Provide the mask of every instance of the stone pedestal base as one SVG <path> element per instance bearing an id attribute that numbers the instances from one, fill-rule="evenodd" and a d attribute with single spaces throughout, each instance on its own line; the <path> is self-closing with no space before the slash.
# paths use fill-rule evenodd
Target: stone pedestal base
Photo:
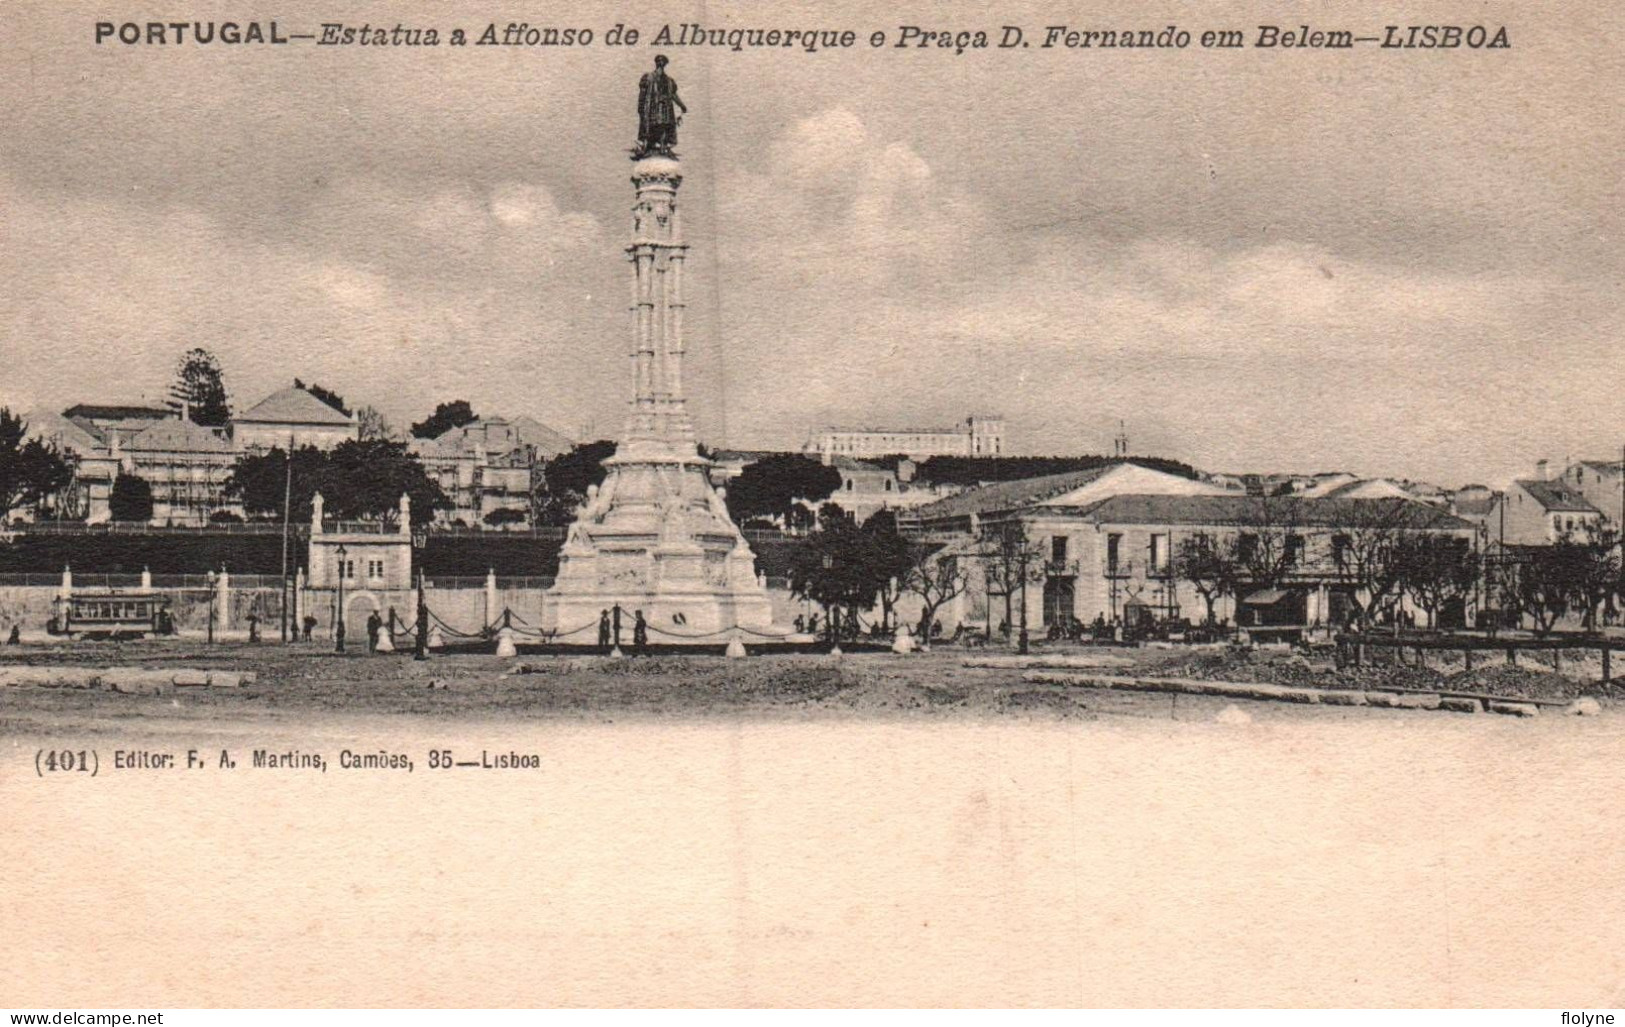
<path id="1" fill-rule="evenodd" d="M 737 636 L 753 643 L 788 638 L 791 630 L 773 623 L 770 598 L 755 574 L 754 556 L 706 477 L 707 462 L 682 447 L 632 443 L 607 463 L 609 473 L 602 487 L 593 492 L 570 530 L 561 552 L 559 574 L 547 598 L 546 624 L 561 644 L 596 645 L 602 612 L 621 607 L 621 646 L 632 645 L 637 612 L 642 611 L 650 645 L 725 645 Z"/>

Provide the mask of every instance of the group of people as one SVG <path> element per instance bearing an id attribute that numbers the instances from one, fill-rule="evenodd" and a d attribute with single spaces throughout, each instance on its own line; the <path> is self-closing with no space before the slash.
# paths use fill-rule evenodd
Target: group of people
<path id="1" fill-rule="evenodd" d="M 621 644 L 623 609 L 618 605 L 601 611 L 598 627 L 598 646 L 607 649 L 619 649 Z M 632 644 L 635 651 L 644 651 L 648 644 L 648 625 L 642 609 L 634 610 L 634 618 L 632 628 Z"/>

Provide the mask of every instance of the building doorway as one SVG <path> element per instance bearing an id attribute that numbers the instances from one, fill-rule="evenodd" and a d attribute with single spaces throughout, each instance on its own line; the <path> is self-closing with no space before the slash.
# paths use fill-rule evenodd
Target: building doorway
<path id="1" fill-rule="evenodd" d="M 1069 577 L 1053 577 L 1046 579 L 1043 589 L 1043 601 L 1042 622 L 1045 627 L 1058 624 L 1064 627 L 1069 626 L 1075 613 L 1075 578 Z"/>

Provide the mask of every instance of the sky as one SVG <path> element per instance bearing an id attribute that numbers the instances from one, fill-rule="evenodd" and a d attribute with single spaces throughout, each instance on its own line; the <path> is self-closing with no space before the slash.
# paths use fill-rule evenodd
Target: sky
<path id="1" fill-rule="evenodd" d="M 1505 24 L 1514 48 L 1500 51 L 1178 51 L 870 49 L 871 30 L 1041 28 L 1242 27 L 1304 19 L 1261 4 L 1035 6 L 706 4 L 388 5 L 384 23 L 482 30 L 492 16 L 603 31 L 620 20 L 645 31 L 635 48 L 96 46 L 96 21 L 146 20 L 142 6 L 14 2 L 0 5 L 0 92 L 8 107 L 0 171 L 0 403 L 28 411 L 162 394 L 187 347 L 216 352 L 239 410 L 299 376 L 407 425 L 454 397 L 489 415 L 532 416 L 571 435 L 619 433 L 630 391 L 627 241 L 637 79 L 658 51 L 644 44 L 664 22 L 724 27 L 854 28 L 863 42 L 851 51 L 663 49 L 690 111 L 681 128 L 691 408 L 707 441 L 738 448 L 798 447 L 819 424 L 931 425 L 1002 413 L 1015 453 L 1108 453 L 1121 418 L 1133 449 L 1223 471 L 1348 471 L 1460 484 L 1529 475 L 1536 460 L 1617 457 L 1625 440 L 1621 295 L 1622 13 L 1596 4 L 1316 5 L 1313 27 L 1379 31 L 1386 23 Z M 192 20 L 278 20 L 282 32 L 317 32 L 331 6 L 190 4 Z"/>

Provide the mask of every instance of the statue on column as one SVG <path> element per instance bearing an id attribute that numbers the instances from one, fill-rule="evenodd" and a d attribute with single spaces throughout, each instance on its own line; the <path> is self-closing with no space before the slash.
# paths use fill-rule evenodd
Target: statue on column
<path id="1" fill-rule="evenodd" d="M 655 56 L 655 70 L 640 78 L 638 103 L 639 123 L 638 145 L 633 158 L 638 159 L 654 154 L 672 156 L 677 140 L 676 131 L 686 107 L 678 94 L 677 83 L 664 72 L 668 60 L 664 55 Z"/>

